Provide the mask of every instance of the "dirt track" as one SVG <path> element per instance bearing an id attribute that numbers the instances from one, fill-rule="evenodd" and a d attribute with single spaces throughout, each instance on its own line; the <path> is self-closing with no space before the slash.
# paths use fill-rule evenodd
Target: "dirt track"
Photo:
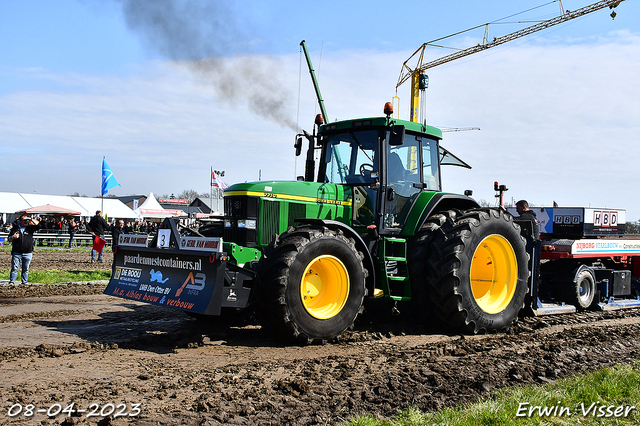
<path id="1" fill-rule="evenodd" d="M 71 284 L 52 286 L 0 286 L 0 423 L 35 424 L 124 424 L 317 424 L 336 423 L 361 412 L 386 417 L 393 416 L 398 410 L 413 405 L 426 412 L 476 399 L 495 389 L 530 382 L 546 382 L 619 362 L 631 362 L 640 358 L 640 311 L 600 312 L 555 317 L 522 319 L 508 334 L 467 337 L 441 335 L 438 330 L 410 326 L 398 316 L 389 322 L 359 323 L 354 331 L 347 333 L 338 341 L 324 346 L 283 347 L 272 341 L 252 322 L 234 327 L 201 324 L 178 311 L 100 295 L 105 284 Z M 33 268 L 70 269 L 108 268 L 110 264 L 89 264 L 89 254 L 35 253 Z M 54 412 L 71 404 L 88 412 L 47 419 L 46 411 Z M 139 416 L 100 416 L 111 411 L 111 403 L 120 414 L 135 413 L 139 404 Z M 0 269 L 8 269 L 8 253 L 0 253 Z M 34 404 L 34 417 L 25 416 L 28 404 Z"/>

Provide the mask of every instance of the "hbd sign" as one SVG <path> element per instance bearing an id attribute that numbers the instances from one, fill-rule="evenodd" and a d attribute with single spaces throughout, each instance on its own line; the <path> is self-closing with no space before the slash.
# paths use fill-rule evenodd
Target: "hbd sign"
<path id="1" fill-rule="evenodd" d="M 593 221 L 594 227 L 609 227 L 618 225 L 618 212 L 612 211 L 593 211 Z"/>

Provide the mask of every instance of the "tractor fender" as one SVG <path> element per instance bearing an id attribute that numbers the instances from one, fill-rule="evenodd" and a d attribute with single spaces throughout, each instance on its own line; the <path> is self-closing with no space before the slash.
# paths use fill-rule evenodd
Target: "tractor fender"
<path id="1" fill-rule="evenodd" d="M 363 261 L 364 267 L 370 272 L 367 278 L 366 285 L 369 290 L 369 295 L 372 295 L 376 282 L 376 270 L 374 266 L 375 264 L 367 245 L 359 234 L 351 227 L 341 222 L 333 220 L 317 219 L 305 219 L 303 223 L 316 224 L 321 224 L 331 229 L 340 229 L 345 235 L 354 239 L 356 247 L 364 256 Z"/>
<path id="2" fill-rule="evenodd" d="M 429 198 L 425 197 L 417 197 L 412 206 L 408 216 L 408 219 L 401 233 L 402 236 L 409 237 L 416 235 L 426 222 L 427 218 L 437 212 L 452 210 L 464 210 L 473 209 L 481 207 L 475 200 L 469 197 L 457 194 L 439 192 L 434 194 Z M 423 194 L 427 195 L 429 193 L 425 192 Z"/>

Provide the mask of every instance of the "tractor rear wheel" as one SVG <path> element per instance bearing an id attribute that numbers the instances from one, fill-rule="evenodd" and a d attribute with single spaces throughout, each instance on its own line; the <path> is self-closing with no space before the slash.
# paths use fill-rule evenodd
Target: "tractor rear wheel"
<path id="1" fill-rule="evenodd" d="M 353 324 L 356 317 L 362 310 L 363 299 L 366 294 L 365 279 L 367 272 L 362 263 L 362 254 L 356 250 L 354 241 L 341 233 L 321 226 L 302 226 L 288 231 L 277 239 L 267 256 L 261 259 L 259 269 L 259 282 L 256 291 L 256 307 L 261 323 L 278 337 L 286 341 L 293 341 L 303 344 L 324 343 L 338 336 Z"/>
<path id="2" fill-rule="evenodd" d="M 454 212 L 436 215 L 428 220 L 424 235 L 419 235 L 416 240 L 425 255 L 426 273 L 412 275 L 416 281 L 412 286 L 412 292 L 427 300 L 427 306 L 444 324 L 458 331 L 469 333 L 478 333 L 505 330 L 516 319 L 523 304 L 527 292 L 528 268 L 528 255 L 525 248 L 525 241 L 511 215 L 499 209 L 476 209 L 458 214 Z"/>

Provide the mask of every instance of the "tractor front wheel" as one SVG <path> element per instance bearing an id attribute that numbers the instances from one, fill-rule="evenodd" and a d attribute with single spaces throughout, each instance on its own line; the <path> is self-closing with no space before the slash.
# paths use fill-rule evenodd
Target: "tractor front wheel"
<path id="1" fill-rule="evenodd" d="M 255 301 L 261 324 L 285 341 L 295 341 L 302 344 L 323 343 L 340 335 L 343 331 L 352 326 L 356 316 L 360 313 L 366 291 L 365 284 L 366 271 L 362 262 L 363 255 L 357 251 L 354 241 L 344 236 L 341 232 L 318 226 L 302 226 L 291 230 L 282 235 L 275 241 L 271 251 L 261 261 L 259 269 L 259 282 Z"/>

